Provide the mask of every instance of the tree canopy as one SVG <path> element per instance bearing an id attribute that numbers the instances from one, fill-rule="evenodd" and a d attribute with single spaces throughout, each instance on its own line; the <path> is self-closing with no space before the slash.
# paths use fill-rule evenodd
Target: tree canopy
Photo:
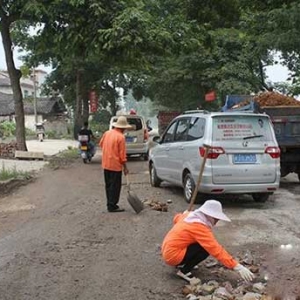
<path id="1" fill-rule="evenodd" d="M 273 53 L 278 50 L 291 72 L 295 86 L 298 86 L 300 44 L 298 40 L 299 27 L 297 23 L 300 12 L 298 1 L 281 1 L 211 0 L 198 1 L 162 0 L 114 0 L 110 1 L 82 0 L 56 1 L 52 0 L 30 2 L 1 0 L 3 14 L 12 19 L 15 11 L 20 12 L 10 28 L 14 43 L 27 51 L 26 61 L 29 66 L 35 66 L 40 63 L 53 65 L 54 70 L 47 81 L 48 90 L 59 90 L 74 108 L 75 114 L 75 125 L 88 118 L 88 90 L 95 89 L 100 96 L 101 109 L 109 106 L 113 115 L 118 108 L 119 90 L 123 89 L 125 96 L 130 89 L 135 99 L 149 98 L 157 105 L 163 105 L 171 109 L 193 109 L 200 106 L 207 108 L 220 105 L 226 94 L 256 92 L 270 88 L 266 80 L 265 67 L 276 62 Z M 212 90 L 216 91 L 219 102 L 211 104 L 204 101 L 205 94 Z M 34 28 L 34 34 L 28 34 L 31 29 Z M 288 90 L 296 92 L 297 88 Z"/>

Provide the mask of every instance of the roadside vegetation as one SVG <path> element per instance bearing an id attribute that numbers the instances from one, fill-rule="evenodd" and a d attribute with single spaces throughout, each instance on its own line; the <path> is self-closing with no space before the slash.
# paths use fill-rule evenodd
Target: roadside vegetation
<path id="1" fill-rule="evenodd" d="M 68 166 L 74 162 L 80 157 L 79 152 L 79 150 L 80 149 L 69 146 L 68 149 L 60 152 L 55 156 L 49 158 L 48 160 L 49 162 L 48 167 L 53 170 L 58 170 L 56 169 L 62 168 Z"/>
<path id="2" fill-rule="evenodd" d="M 61 151 L 57 156 L 61 158 L 70 159 L 77 159 L 79 156 L 79 152 L 78 148 L 73 148 L 75 147 L 68 146 L 68 149 L 64 151 Z"/>
<path id="3" fill-rule="evenodd" d="M 0 138 L 4 139 L 2 140 L 14 138 L 16 134 L 16 123 L 11 121 L 2 121 L 4 122 L 0 122 Z M 36 138 L 36 133 L 32 130 L 28 128 L 25 129 L 26 135 L 26 139 Z"/>
<path id="4" fill-rule="evenodd" d="M 0 123 L 0 137 L 3 138 L 11 137 L 15 135 L 16 130 L 16 126 L 14 122 L 6 121 L 4 121 Z"/>
<path id="5" fill-rule="evenodd" d="M 15 166 L 13 169 L 6 169 L 3 163 L 2 166 L 0 170 L 0 181 L 6 181 L 12 179 L 19 179 L 23 180 L 30 179 L 32 176 L 30 172 L 18 171 Z"/>

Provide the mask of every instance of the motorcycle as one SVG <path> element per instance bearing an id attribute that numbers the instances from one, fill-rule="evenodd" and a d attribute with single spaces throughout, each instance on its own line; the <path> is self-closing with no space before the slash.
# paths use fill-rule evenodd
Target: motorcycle
<path id="1" fill-rule="evenodd" d="M 36 125 L 35 123 L 36 129 L 36 133 L 39 141 L 42 142 L 43 142 L 43 141 L 45 137 L 45 129 L 43 123 L 37 123 Z"/>
<path id="2" fill-rule="evenodd" d="M 89 140 L 87 135 L 79 135 L 78 137 L 80 153 L 82 159 L 85 164 L 89 161 L 89 163 L 94 155 L 93 150 L 92 148 L 91 150 L 91 144 L 90 146 Z"/>

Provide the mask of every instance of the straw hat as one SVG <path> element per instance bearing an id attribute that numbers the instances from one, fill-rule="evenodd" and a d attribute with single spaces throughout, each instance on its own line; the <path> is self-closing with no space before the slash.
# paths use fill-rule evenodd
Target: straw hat
<path id="1" fill-rule="evenodd" d="M 116 128 L 127 129 L 133 128 L 132 127 L 132 126 L 128 124 L 127 119 L 125 116 L 119 116 L 117 122 L 112 123 L 112 126 Z"/>
<path id="2" fill-rule="evenodd" d="M 214 218 L 220 220 L 231 222 L 231 220 L 223 213 L 222 206 L 220 202 L 215 200 L 207 200 L 198 210 L 205 214 L 206 215 Z"/>

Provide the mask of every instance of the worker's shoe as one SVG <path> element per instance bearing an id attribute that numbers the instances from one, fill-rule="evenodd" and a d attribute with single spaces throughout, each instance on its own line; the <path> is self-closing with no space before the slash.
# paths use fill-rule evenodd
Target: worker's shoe
<path id="1" fill-rule="evenodd" d="M 181 265 L 177 265 L 176 268 L 177 269 L 182 271 L 185 265 L 183 264 Z M 193 268 L 193 270 L 198 270 L 199 269 L 198 265 L 195 265 Z"/>
<path id="2" fill-rule="evenodd" d="M 185 280 L 188 282 L 190 282 L 190 281 L 193 277 L 192 273 L 191 272 L 185 273 L 184 273 L 180 270 L 179 269 L 176 273 L 176 275 Z"/>
<path id="3" fill-rule="evenodd" d="M 109 208 L 108 212 L 123 212 L 126 210 L 121 208 L 117 208 L 112 210 L 110 209 Z"/>

